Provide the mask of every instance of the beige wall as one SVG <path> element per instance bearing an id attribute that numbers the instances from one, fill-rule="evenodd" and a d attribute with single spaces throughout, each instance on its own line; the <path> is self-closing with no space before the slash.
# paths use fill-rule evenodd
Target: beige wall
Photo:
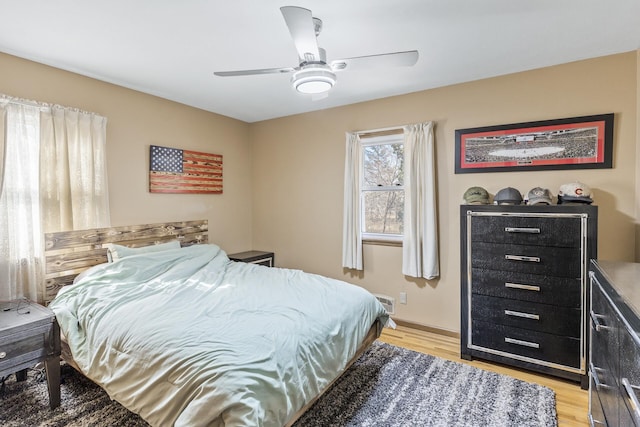
<path id="1" fill-rule="evenodd" d="M 0 93 L 86 109 L 108 117 L 108 161 L 112 224 L 117 225 L 203 218 L 209 219 L 211 240 L 232 252 L 251 248 L 276 251 L 276 264 L 348 280 L 374 291 L 397 297 L 402 290 L 408 294 L 408 305 L 397 305 L 397 318 L 450 331 L 459 331 L 459 206 L 463 192 L 472 185 L 481 185 L 493 193 L 506 186 L 514 186 L 524 193 L 534 186 L 546 186 L 556 193 L 560 184 L 578 179 L 592 186 L 600 210 L 599 255 L 605 259 L 634 260 L 638 191 L 640 184 L 635 172 L 640 166 L 636 145 L 640 142 L 640 92 L 638 88 L 640 53 L 632 52 L 332 109 L 253 124 L 249 124 L 0 53 Z M 430 120 L 436 121 L 436 142 L 441 278 L 431 281 L 408 279 L 401 274 L 401 248 L 385 246 L 364 246 L 365 273 L 353 275 L 341 268 L 341 247 L 345 132 L 399 125 Z M 494 173 L 454 175 L 454 130 L 461 128 L 597 114 L 615 112 L 614 168 L 605 170 Z M 224 155 L 224 195 L 161 195 L 148 193 L 148 152 L 150 144 L 212 152 Z"/>
<path id="2" fill-rule="evenodd" d="M 633 261 L 635 256 L 636 185 L 635 181 L 638 108 L 636 85 L 638 78 L 638 61 L 636 52 L 632 52 L 431 90 L 349 106 L 251 124 L 253 159 L 253 240 L 255 248 L 275 250 L 277 265 L 303 269 L 351 281 L 370 290 L 398 298 L 401 291 L 408 292 L 408 304 L 396 306 L 396 318 L 452 331 L 459 331 L 459 206 L 464 190 L 473 185 L 483 186 L 492 194 L 507 186 L 512 186 L 524 193 L 536 186 L 548 187 L 555 195 L 561 184 L 578 180 L 591 185 L 599 211 L 599 254 L 601 258 Z M 436 122 L 436 142 L 441 279 L 429 281 L 405 278 L 401 273 L 401 247 L 364 246 L 364 274 L 353 275 L 341 268 L 341 247 L 345 132 L 393 126 L 431 120 Z M 513 172 L 454 175 L 454 129 L 598 114 L 615 112 L 614 169 L 531 172 Z"/>
<path id="3" fill-rule="evenodd" d="M 209 219 L 210 240 L 216 242 L 226 250 L 234 252 L 251 248 L 251 166 L 248 124 L 232 119 L 138 92 L 0 53 L 0 93 L 23 98 L 75 107 L 98 113 L 108 118 L 107 133 L 107 155 L 112 226 L 198 219 Z M 222 195 L 173 195 L 151 194 L 148 190 L 149 144 L 223 154 L 223 179 L 224 191 Z"/>

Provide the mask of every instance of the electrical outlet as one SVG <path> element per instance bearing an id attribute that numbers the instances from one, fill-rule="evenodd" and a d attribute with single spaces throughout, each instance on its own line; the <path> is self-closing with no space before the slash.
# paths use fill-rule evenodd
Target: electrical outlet
<path id="1" fill-rule="evenodd" d="M 400 303 L 403 304 L 407 304 L 407 293 L 405 292 L 401 292 L 400 295 Z"/>

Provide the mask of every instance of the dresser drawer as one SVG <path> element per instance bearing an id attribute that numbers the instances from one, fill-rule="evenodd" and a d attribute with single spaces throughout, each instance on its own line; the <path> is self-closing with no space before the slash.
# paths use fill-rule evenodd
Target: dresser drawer
<path id="1" fill-rule="evenodd" d="M 481 321 L 554 334 L 580 338 L 580 330 L 581 318 L 579 309 L 569 308 L 537 303 L 478 295 L 472 295 L 471 314 L 473 318 Z"/>
<path id="2" fill-rule="evenodd" d="M 626 405 L 627 413 L 623 411 L 624 407 L 621 406 L 621 412 L 620 417 L 622 421 L 625 417 L 633 419 L 636 426 L 640 426 L 640 340 L 635 333 L 621 326 L 620 331 L 620 368 L 620 382 L 619 386 L 622 399 Z"/>
<path id="3" fill-rule="evenodd" d="M 472 268 L 471 289 L 473 293 L 519 300 L 551 304 L 567 307 L 580 308 L 582 300 L 581 283 L 580 278 L 569 278 L 540 275 L 509 271 L 487 270 Z"/>
<path id="4" fill-rule="evenodd" d="M 594 367 L 593 364 L 590 368 L 589 403 L 591 425 L 595 427 L 608 425 L 612 426 L 619 425 L 618 420 L 618 401 L 617 392 L 614 379 L 610 371 L 600 368 Z"/>
<path id="5" fill-rule="evenodd" d="M 581 243 L 581 218 L 575 218 L 513 216 L 473 216 L 471 222 L 471 240 L 478 242 L 509 243 L 517 244 L 579 248 Z"/>
<path id="6" fill-rule="evenodd" d="M 537 331 L 533 331 L 509 326 L 495 324 L 473 319 L 472 324 L 472 345 L 478 346 L 511 354 L 580 369 L 580 339 L 555 335 Z"/>
<path id="7" fill-rule="evenodd" d="M 607 363 L 615 379 L 619 377 L 619 358 L 618 356 L 620 323 L 614 309 L 606 298 L 597 281 L 592 282 L 591 307 L 589 315 L 590 321 L 591 346 L 594 350 L 592 353 L 592 363 L 596 366 L 604 368 Z"/>
<path id="8" fill-rule="evenodd" d="M 577 248 L 546 247 L 538 246 L 474 242 L 471 246 L 471 264 L 472 268 L 506 271 L 533 274 L 575 278 L 581 277 L 582 267 L 581 251 Z"/>

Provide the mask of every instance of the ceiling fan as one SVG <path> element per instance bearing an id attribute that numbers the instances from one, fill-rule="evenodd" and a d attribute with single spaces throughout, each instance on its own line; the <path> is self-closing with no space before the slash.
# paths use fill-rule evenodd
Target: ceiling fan
<path id="1" fill-rule="evenodd" d="M 307 94 L 317 94 L 329 91 L 337 81 L 335 72 L 344 71 L 399 66 L 412 66 L 418 61 L 418 51 L 415 50 L 340 59 L 327 62 L 325 50 L 318 46 L 317 38 L 322 28 L 322 21 L 312 16 L 312 12 L 307 9 L 295 6 L 285 6 L 280 8 L 297 50 L 300 62 L 297 67 L 292 67 L 231 71 L 222 71 L 214 72 L 215 75 L 223 77 L 286 73 L 293 73 L 291 81 L 294 88 L 299 92 Z"/>

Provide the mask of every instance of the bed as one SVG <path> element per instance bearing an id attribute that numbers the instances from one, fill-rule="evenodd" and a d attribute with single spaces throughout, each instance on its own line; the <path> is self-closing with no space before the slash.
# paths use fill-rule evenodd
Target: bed
<path id="1" fill-rule="evenodd" d="M 339 280 L 300 271 L 230 261 L 222 249 L 207 241 L 208 221 L 190 221 L 45 234 L 46 260 L 46 301 L 55 313 L 63 335 L 63 359 L 105 389 L 110 396 L 155 426 L 273 426 L 292 425 L 379 335 L 383 326 L 389 319 L 382 305 L 366 290 Z M 116 258 L 109 263 L 109 252 Z"/>

